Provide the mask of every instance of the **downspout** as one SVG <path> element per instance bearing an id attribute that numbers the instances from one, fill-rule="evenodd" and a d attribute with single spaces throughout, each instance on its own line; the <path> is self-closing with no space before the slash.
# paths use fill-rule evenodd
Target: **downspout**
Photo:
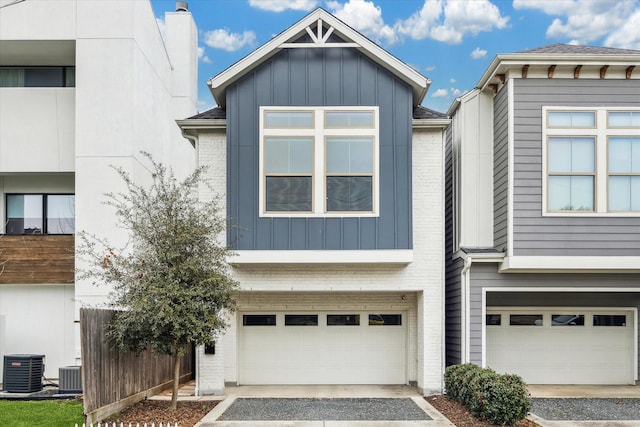
<path id="1" fill-rule="evenodd" d="M 468 306 L 470 295 L 470 270 L 473 260 L 472 256 L 464 256 L 464 265 L 461 274 L 461 364 L 468 363 L 470 360 L 470 349 L 468 344 L 469 330 L 469 325 Z"/>

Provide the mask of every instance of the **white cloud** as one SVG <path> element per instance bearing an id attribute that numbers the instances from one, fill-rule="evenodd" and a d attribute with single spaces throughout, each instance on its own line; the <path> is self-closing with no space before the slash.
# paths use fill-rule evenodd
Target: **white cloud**
<path id="1" fill-rule="evenodd" d="M 622 26 L 616 29 L 609 35 L 605 41 L 605 45 L 615 47 L 640 50 L 640 8 L 638 8 L 626 21 Z"/>
<path id="2" fill-rule="evenodd" d="M 607 46 L 632 48 L 640 43 L 639 19 L 640 7 L 638 0 L 565 0 L 549 1 L 527 0 L 514 0 L 513 5 L 514 9 L 537 9 L 549 15 L 556 17 L 548 27 L 546 34 L 548 38 L 557 39 L 568 39 L 577 44 L 586 44 L 606 37 L 605 43 Z"/>
<path id="3" fill-rule="evenodd" d="M 456 98 L 462 96 L 467 91 L 463 91 L 457 88 L 452 88 L 451 91 L 452 96 Z"/>
<path id="4" fill-rule="evenodd" d="M 337 1 L 327 1 L 327 6 L 335 16 L 363 34 L 377 42 L 382 42 L 388 45 L 392 45 L 398 41 L 396 31 L 390 26 L 385 24 L 382 15 L 382 11 L 380 7 L 375 5 L 373 1 L 359 0 L 350 0 L 343 4 Z"/>
<path id="5" fill-rule="evenodd" d="M 200 46 L 198 46 L 197 50 L 198 58 L 204 63 L 211 64 L 212 62 L 210 58 L 205 54 L 205 48 Z"/>
<path id="6" fill-rule="evenodd" d="M 432 71 L 436 70 L 437 67 L 434 65 L 430 65 L 425 67 L 425 71 L 429 72 Z"/>
<path id="7" fill-rule="evenodd" d="M 275 12 L 281 12 L 286 10 L 309 11 L 317 6 L 319 0 L 249 0 L 250 6 L 260 9 Z"/>
<path id="8" fill-rule="evenodd" d="M 487 55 L 487 50 L 481 49 L 479 47 L 475 47 L 477 48 L 473 50 L 470 55 L 472 59 L 481 59 L 486 57 Z"/>
<path id="9" fill-rule="evenodd" d="M 428 38 L 451 44 L 460 44 L 466 34 L 476 35 L 480 32 L 486 32 L 495 29 L 502 29 L 508 26 L 509 16 L 502 16 L 498 7 L 489 0 L 459 1 L 454 0 L 425 0 L 423 8 L 404 21 L 398 21 L 394 27 L 399 34 L 418 40 Z"/>
<path id="10" fill-rule="evenodd" d="M 228 29 L 217 29 L 205 32 L 204 37 L 204 42 L 207 46 L 228 51 L 236 51 L 247 45 L 250 45 L 254 43 L 256 37 L 254 32 L 250 31 L 246 31 L 241 34 L 239 33 L 231 33 Z"/>
<path id="11" fill-rule="evenodd" d="M 432 97 L 435 98 L 443 98 L 448 96 L 449 94 L 448 90 L 443 88 L 442 89 L 438 89 L 433 93 Z"/>
<path id="12" fill-rule="evenodd" d="M 456 79 L 454 78 L 450 78 L 449 81 L 452 85 L 453 84 L 456 82 Z"/>

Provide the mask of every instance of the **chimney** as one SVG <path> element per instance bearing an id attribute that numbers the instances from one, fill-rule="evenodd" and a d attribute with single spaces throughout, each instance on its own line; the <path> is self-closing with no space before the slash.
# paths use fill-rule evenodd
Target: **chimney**
<path id="1" fill-rule="evenodd" d="M 176 1 L 176 12 L 188 12 L 188 3 L 185 1 Z"/>

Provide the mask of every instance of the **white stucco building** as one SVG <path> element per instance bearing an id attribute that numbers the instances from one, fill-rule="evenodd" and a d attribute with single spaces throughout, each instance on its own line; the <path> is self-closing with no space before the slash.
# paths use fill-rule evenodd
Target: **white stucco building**
<path id="1" fill-rule="evenodd" d="M 148 166 L 139 151 L 150 152 L 155 159 L 172 166 L 179 176 L 193 169 L 194 148 L 183 139 L 174 121 L 195 114 L 197 99 L 197 30 L 191 14 L 186 10 L 166 13 L 164 40 L 149 1 L 35 0 L 14 1 L 0 0 L 0 225 L 0 247 L 8 260 L 0 280 L 0 354 L 33 353 L 46 355 L 46 378 L 57 378 L 59 366 L 79 364 L 80 350 L 78 319 L 79 308 L 85 304 L 95 305 L 105 301 L 108 290 L 74 280 L 74 234 L 82 230 L 120 242 L 126 237 L 116 226 L 113 212 L 102 204 L 104 193 L 118 191 L 122 184 L 111 166 L 123 167 L 142 183 L 148 176 Z"/>

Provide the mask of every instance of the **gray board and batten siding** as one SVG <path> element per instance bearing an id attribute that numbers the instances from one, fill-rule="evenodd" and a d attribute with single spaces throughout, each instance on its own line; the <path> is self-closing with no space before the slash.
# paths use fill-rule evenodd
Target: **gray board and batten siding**
<path id="1" fill-rule="evenodd" d="M 513 254 L 527 256 L 640 256 L 640 217 L 585 216 L 557 217 L 542 215 L 542 106 L 610 107 L 640 107 L 640 85 L 637 80 L 587 79 L 515 79 L 513 85 L 514 125 L 514 171 Z M 496 130 L 503 128 L 501 122 L 507 121 L 507 111 L 496 104 Z M 501 146 L 505 144 L 501 136 L 496 148 L 497 162 L 503 159 Z M 507 218 L 496 222 L 496 231 L 501 230 Z M 503 237 L 496 235 L 497 248 L 503 244 Z M 502 197 L 502 192 L 496 192 L 496 197 Z M 496 198 L 496 207 L 500 206 L 500 201 Z M 505 179 L 496 173 L 496 178 Z M 500 101 L 499 95 L 495 103 Z M 496 190 L 500 183 L 496 182 Z"/>
<path id="2" fill-rule="evenodd" d="M 411 87 L 354 49 L 333 47 L 318 49 L 299 48 L 283 50 L 227 88 L 227 116 L 228 180 L 227 197 L 228 215 L 234 227 L 229 227 L 228 238 L 237 250 L 349 250 L 412 249 L 411 149 L 413 104 Z M 259 110 L 260 106 L 379 106 L 379 217 L 259 217 Z"/>
<path id="3" fill-rule="evenodd" d="M 510 287 L 508 292 L 488 292 L 486 301 L 487 309 L 494 307 L 515 307 L 519 306 L 540 307 L 636 307 L 640 308 L 640 294 L 636 291 L 640 284 L 640 274 L 635 274 L 537 273 L 498 273 L 497 264 L 473 264 L 470 270 L 470 358 L 472 363 L 482 364 L 482 288 L 491 288 Z M 537 292 L 533 291 L 519 292 L 512 291 L 513 288 L 550 288 L 560 286 L 568 290 L 560 292 Z M 629 288 L 629 292 L 599 292 L 603 288 L 615 288 L 620 289 Z M 599 291 L 587 292 L 588 288 L 597 288 Z M 640 371 L 640 354 L 637 364 Z M 576 291 L 569 289 L 574 287 Z M 640 336 L 640 328 L 637 329 Z"/>

